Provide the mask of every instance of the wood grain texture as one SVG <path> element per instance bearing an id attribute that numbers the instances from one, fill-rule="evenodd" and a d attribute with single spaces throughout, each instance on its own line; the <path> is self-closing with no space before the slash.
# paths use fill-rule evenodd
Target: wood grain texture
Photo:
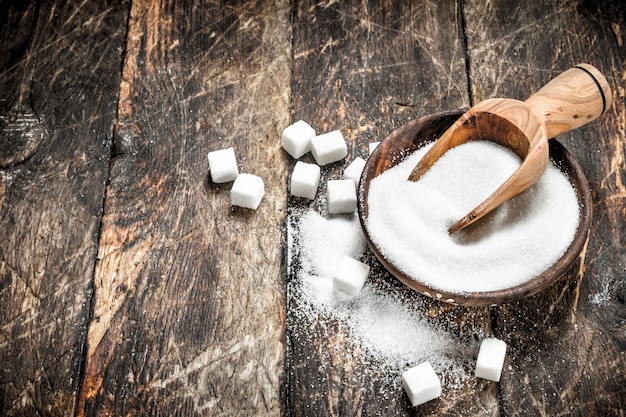
<path id="1" fill-rule="evenodd" d="M 280 148 L 280 131 L 287 123 L 289 93 L 289 6 L 287 2 L 270 3 L 250 1 L 227 7 L 213 2 L 180 1 L 170 2 L 132 1 L 114 141 L 114 155 L 106 198 L 95 278 L 94 315 L 89 327 L 85 381 L 80 394 L 78 415 L 278 415 L 281 409 L 279 397 L 283 355 L 284 292 L 280 272 L 281 226 L 286 204 L 286 166 Z M 207 152 L 233 146 L 242 171 L 262 176 L 267 192 L 257 212 L 230 207 L 229 184 L 216 185 L 208 178 Z"/>
<path id="2" fill-rule="evenodd" d="M 123 2 L 4 2 L 0 4 L 2 10 L 0 40 L 0 115 L 30 114 L 29 118 L 14 118 L 13 133 L 0 131 L 4 155 L 11 154 L 14 158 L 1 171 L 0 202 L 0 414 L 4 416 L 20 415 L 72 416 L 74 412 L 77 392 L 80 386 L 102 204 L 108 170 L 128 6 Z M 27 138 L 36 125 L 48 133 L 34 148 L 6 140 Z"/>
<path id="3" fill-rule="evenodd" d="M 493 1 L 336 1 L 86 0 L 78 1 L 0 0 L 0 416 L 176 415 L 196 416 L 471 415 L 624 415 L 626 392 L 626 241 L 625 237 L 626 71 L 626 7 L 618 1 L 585 0 L 528 2 Z M 538 296 L 497 308 L 466 309 L 425 299 L 405 288 L 372 259 L 371 284 L 418 306 L 431 323 L 447 323 L 452 335 L 476 345 L 480 334 L 494 334 L 510 344 L 500 384 L 471 378 L 451 388 L 444 372 L 444 396 L 415 409 L 338 319 L 298 314 L 303 300 L 295 296 L 294 271 L 287 272 L 286 212 L 301 209 L 303 202 L 286 196 L 288 173 L 295 163 L 280 147 L 280 131 L 291 122 L 303 118 L 321 132 L 339 128 L 350 144 L 347 160 L 325 167 L 319 197 L 309 205 L 325 215 L 324 184 L 357 156 L 366 157 L 368 145 L 422 114 L 461 108 L 491 96 L 525 99 L 562 70 L 586 61 L 603 71 L 613 90 L 613 108 L 594 123 L 558 138 L 577 158 L 591 183 L 594 224 L 581 256 L 568 275 Z M 267 192 L 257 212 L 230 207 L 229 184 L 213 184 L 208 173 L 207 151 L 234 146 L 241 171 L 262 176 Z"/>
<path id="4" fill-rule="evenodd" d="M 551 77 L 579 62 L 588 62 L 596 66 L 607 78 L 613 90 L 613 108 L 596 122 L 557 138 L 577 157 L 589 181 L 593 198 L 593 223 L 590 237 L 578 263 L 564 279 L 545 292 L 529 299 L 495 310 L 495 330 L 510 346 L 510 368 L 503 373 L 500 398 L 504 415 L 624 415 L 626 392 L 625 322 L 626 318 L 623 291 L 626 274 L 624 235 L 625 202 L 624 127 L 625 114 L 624 101 L 624 50 L 619 35 L 626 25 L 623 8 L 613 3 L 589 1 L 557 2 L 518 5 L 508 2 L 471 2 L 466 2 L 467 37 L 474 101 L 495 96 L 522 98 L 535 91 Z"/>
<path id="5" fill-rule="evenodd" d="M 411 119 L 438 110 L 468 106 L 460 3 L 405 2 L 397 3 L 380 2 L 366 3 L 355 2 L 297 2 L 294 16 L 292 95 L 292 120 L 304 119 L 321 133 L 339 128 L 348 142 L 349 154 L 345 161 L 324 168 L 318 197 L 309 206 L 326 216 L 325 183 L 329 178 L 340 178 L 343 167 L 358 156 L 367 158 L 369 142 L 378 141 Z M 328 316 L 311 317 L 301 313 L 306 307 L 298 294 L 297 269 L 292 269 L 289 276 L 287 373 L 286 398 L 287 415 L 302 416 L 377 415 L 461 415 L 467 412 L 478 415 L 491 415 L 498 407 L 495 387 L 472 380 L 457 390 L 447 390 L 440 400 L 412 410 L 401 387 L 389 385 L 389 377 L 351 336 L 345 325 Z M 370 285 L 383 289 L 390 288 L 402 293 L 407 303 L 423 304 L 423 315 L 459 323 L 458 332 L 466 335 L 478 328 L 489 331 L 489 309 L 470 310 L 445 306 L 438 302 L 419 299 L 420 295 L 405 288 L 372 259 L 373 268 L 369 278 Z M 303 205 L 301 200 L 292 199 L 289 206 L 295 210 Z"/>

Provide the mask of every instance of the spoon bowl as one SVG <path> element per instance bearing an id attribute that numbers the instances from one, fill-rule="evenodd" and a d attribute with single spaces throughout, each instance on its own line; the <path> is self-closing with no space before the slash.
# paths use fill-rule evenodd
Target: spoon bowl
<path id="1" fill-rule="evenodd" d="M 594 67 L 588 64 L 580 64 L 562 73 L 552 80 L 524 102 L 507 98 L 495 98 L 482 101 L 467 111 L 440 136 L 431 148 L 417 164 L 409 177 L 409 181 L 418 181 L 425 172 L 448 150 L 463 143 L 475 140 L 487 140 L 496 142 L 512 150 L 522 158 L 522 164 L 502 185 L 483 201 L 449 228 L 448 232 L 452 234 L 477 221 L 504 202 L 524 191 L 538 180 L 543 174 L 548 162 L 548 139 L 591 122 L 605 113 L 611 104 L 611 90 L 605 77 Z"/>
<path id="2" fill-rule="evenodd" d="M 580 165 L 566 148 L 556 141 L 549 141 L 549 152 L 550 158 L 569 180 L 576 193 L 580 208 L 580 214 L 575 236 L 564 254 L 550 267 L 539 275 L 519 285 L 499 290 L 456 293 L 442 291 L 430 287 L 415 277 L 408 276 L 382 255 L 381 251 L 372 240 L 367 227 L 369 190 L 371 181 L 376 177 L 401 162 L 414 152 L 425 145 L 438 139 L 464 112 L 460 111 L 450 111 L 422 117 L 412 121 L 394 131 L 379 144 L 367 161 L 360 180 L 358 194 L 358 214 L 368 245 L 379 260 L 388 271 L 407 286 L 427 296 L 452 304 L 471 306 L 497 305 L 510 302 L 536 294 L 549 286 L 566 273 L 577 259 L 587 240 L 591 219 L 591 196 L 588 184 Z"/>

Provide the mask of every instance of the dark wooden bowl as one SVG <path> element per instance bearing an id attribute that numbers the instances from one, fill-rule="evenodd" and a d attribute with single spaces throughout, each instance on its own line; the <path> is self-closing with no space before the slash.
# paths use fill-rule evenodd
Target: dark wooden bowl
<path id="1" fill-rule="evenodd" d="M 549 141 L 550 149 L 550 158 L 567 177 L 576 191 L 581 210 L 578 226 L 575 236 L 569 247 L 561 258 L 547 270 L 540 275 L 524 283 L 502 290 L 465 293 L 451 293 L 433 289 L 416 279 L 408 276 L 399 270 L 381 254 L 376 245 L 372 242 L 365 224 L 368 214 L 368 193 L 371 180 L 385 171 L 401 162 L 412 153 L 427 143 L 435 140 L 464 113 L 460 110 L 425 116 L 410 122 L 394 131 L 382 141 L 369 158 L 360 179 L 358 212 L 362 228 L 370 248 L 387 270 L 406 285 L 427 296 L 452 304 L 471 306 L 497 305 L 514 301 L 537 293 L 548 287 L 568 271 L 579 255 L 587 239 L 591 221 L 591 195 L 587 180 L 580 166 L 572 155 L 558 142 L 554 140 Z"/>

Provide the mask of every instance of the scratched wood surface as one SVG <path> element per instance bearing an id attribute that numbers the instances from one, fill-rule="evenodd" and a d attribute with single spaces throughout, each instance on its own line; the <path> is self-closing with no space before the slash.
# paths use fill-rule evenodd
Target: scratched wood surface
<path id="1" fill-rule="evenodd" d="M 192 2 L 163 3 L 134 1 L 105 4 L 98 2 L 60 2 L 52 6 L 2 4 L 10 11 L 4 31 L 3 76 L 3 115 L 20 99 L 15 80 L 33 84 L 35 114 L 44 119 L 50 138 L 24 163 L 3 168 L 4 199 L 2 209 L 2 364 L 0 406 L 2 415 L 146 415 L 275 415 L 280 411 L 279 388 L 284 353 L 283 330 L 284 315 L 283 288 L 280 274 L 281 226 L 285 203 L 285 167 L 276 137 L 288 122 L 290 13 L 287 3 L 244 2 L 234 6 Z M 255 213 L 229 208 L 229 185 L 215 185 L 208 178 L 206 152 L 233 145 L 243 171 L 263 176 L 267 191 L 263 206 Z"/>
<path id="2" fill-rule="evenodd" d="M 243 415 L 625 415 L 626 406 L 626 337 L 625 168 L 626 6 L 597 0 L 522 2 L 495 1 L 395 2 L 279 2 L 246 1 L 224 4 L 207 1 L 0 1 L 0 232 L 0 415 L 203 415 L 220 416 Z M 288 291 L 295 278 L 288 270 L 285 225 L 303 201 L 287 197 L 287 179 L 294 162 L 279 148 L 280 131 L 292 121 L 305 118 L 321 132 L 340 128 L 350 145 L 347 161 L 367 155 L 367 146 L 413 118 L 436 111 L 466 107 L 484 98 L 502 96 L 524 99 L 555 75 L 578 62 L 592 62 L 606 75 L 613 90 L 613 107 L 600 121 L 558 139 L 576 155 L 588 177 L 594 200 L 592 233 L 581 258 L 567 276 L 542 294 L 502 307 L 478 309 L 456 308 L 423 298 L 397 285 L 372 258 L 374 284 L 403 294 L 405 302 L 415 302 L 427 318 L 455 323 L 457 337 L 494 333 L 510 344 L 500 384 L 471 379 L 420 408 L 411 408 L 404 393 L 385 378 L 341 324 L 322 316 L 312 319 L 299 313 L 301 300 Z M 229 207 L 229 184 L 214 184 L 209 178 L 206 153 L 229 145 L 235 148 L 241 170 L 264 178 L 267 192 L 257 212 Z M 342 163 L 327 167 L 324 179 L 341 175 Z M 319 198 L 310 205 L 324 214 L 325 203 Z"/>
<path id="3" fill-rule="evenodd" d="M 286 171 L 277 137 L 288 120 L 289 11 L 287 2 L 247 2 L 231 7 L 191 2 L 164 3 L 132 1 L 115 127 L 112 160 L 104 207 L 95 274 L 93 317 L 88 331 L 84 381 L 79 394 L 78 415 L 112 414 L 249 415 L 276 414 L 280 407 L 278 394 L 284 349 L 282 341 L 284 315 L 283 290 L 280 275 L 281 223 L 286 203 L 284 187 Z M 242 171 L 263 177 L 267 193 L 259 210 L 230 209 L 229 185 L 214 184 L 208 177 L 206 156 L 209 151 L 233 146 Z"/>
<path id="4" fill-rule="evenodd" d="M 519 5 L 509 2 L 498 2 L 497 7 L 487 7 L 480 1 L 466 2 L 467 32 L 472 92 L 475 101 L 489 97 L 502 96 L 525 99 L 558 73 L 580 62 L 591 62 L 608 78 L 613 92 L 613 105 L 606 115 L 594 123 L 557 138 L 576 156 L 588 178 L 593 197 L 593 222 L 588 242 L 579 261 L 563 279 L 544 293 L 494 310 L 494 332 L 509 342 L 510 354 L 500 390 L 500 402 L 503 415 L 624 415 L 626 410 L 626 310 L 624 295 L 626 275 L 625 222 L 626 218 L 625 107 L 626 56 L 624 47 L 626 22 L 625 8 L 613 2 L 589 1 L 564 3 L 556 1 Z"/>
<path id="5" fill-rule="evenodd" d="M 78 2 L 4 2 L 0 3 L 0 83 L 1 147 L 3 156 L 0 168 L 0 345 L 0 415 L 72 415 L 82 378 L 90 305 L 93 301 L 93 282 L 104 191 L 107 180 L 120 77 L 119 71 L 126 34 L 127 4 L 120 2 L 86 2 L 80 8 Z"/>

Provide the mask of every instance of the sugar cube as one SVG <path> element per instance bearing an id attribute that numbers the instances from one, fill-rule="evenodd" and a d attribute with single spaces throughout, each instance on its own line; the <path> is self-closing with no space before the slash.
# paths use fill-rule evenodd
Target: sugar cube
<path id="1" fill-rule="evenodd" d="M 328 211 L 330 214 L 351 213 L 356 209 L 357 203 L 356 187 L 353 179 L 343 179 L 341 180 L 328 180 L 327 187 Z"/>
<path id="2" fill-rule="evenodd" d="M 357 188 L 360 181 L 361 175 L 366 163 L 364 159 L 357 156 L 348 166 L 344 171 L 343 176 L 344 179 L 353 179 Z"/>
<path id="3" fill-rule="evenodd" d="M 229 148 L 213 151 L 208 153 L 208 158 L 209 168 L 212 180 L 215 183 L 222 183 L 234 180 L 239 174 L 234 148 Z"/>
<path id="4" fill-rule="evenodd" d="M 343 159 L 347 154 L 347 145 L 340 131 L 338 129 L 330 132 L 311 138 L 311 151 L 318 165 L 323 166 Z"/>
<path id="5" fill-rule="evenodd" d="M 416 406 L 437 398 L 441 395 L 442 391 L 440 380 L 429 362 L 424 362 L 414 367 L 409 369 L 402 374 L 402 383 L 412 405 Z"/>
<path id="6" fill-rule="evenodd" d="M 258 208 L 264 194 L 264 184 L 262 179 L 258 176 L 251 174 L 239 174 L 235 180 L 231 189 L 231 205 L 238 206 L 255 210 Z"/>
<path id="7" fill-rule="evenodd" d="M 281 144 L 286 151 L 293 157 L 296 159 L 310 151 L 310 141 L 316 134 L 315 130 L 307 123 L 303 120 L 299 120 L 283 130 L 281 137 Z"/>
<path id="8" fill-rule="evenodd" d="M 358 295 L 364 285 L 369 273 L 370 267 L 367 265 L 344 254 L 338 268 L 333 277 L 333 287 L 351 295 Z"/>
<path id="9" fill-rule="evenodd" d="M 311 164 L 298 161 L 293 170 L 291 177 L 291 195 L 298 197 L 306 198 L 310 200 L 314 199 L 318 188 L 320 177 L 320 167 L 315 164 Z"/>
<path id="10" fill-rule="evenodd" d="M 476 377 L 497 382 L 500 380 L 503 365 L 507 346 L 505 342 L 495 338 L 484 338 L 481 343 L 476 363 L 475 374 Z"/>
<path id="11" fill-rule="evenodd" d="M 371 155 L 376 148 L 380 143 L 380 141 L 375 141 L 377 142 L 373 142 L 369 143 L 369 154 Z"/>

